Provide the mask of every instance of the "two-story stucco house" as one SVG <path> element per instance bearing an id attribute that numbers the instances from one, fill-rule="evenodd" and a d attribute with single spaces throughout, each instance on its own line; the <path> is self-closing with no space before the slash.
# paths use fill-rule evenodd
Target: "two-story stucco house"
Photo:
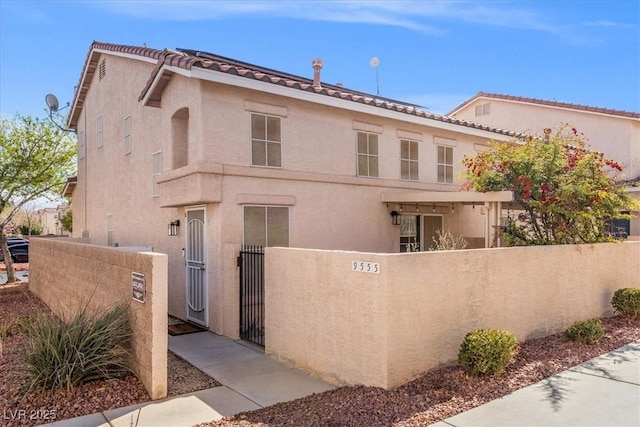
<path id="1" fill-rule="evenodd" d="M 63 229 L 62 218 L 65 213 L 69 208 L 69 205 L 59 205 L 54 208 L 44 208 L 35 212 L 36 216 L 42 227 L 42 235 L 56 235 L 65 236 L 69 234 L 68 231 Z"/>
<path id="2" fill-rule="evenodd" d="M 635 198 L 640 200 L 640 113 L 601 108 L 568 103 L 507 95 L 480 92 L 451 111 L 448 116 L 492 126 L 511 129 L 520 132 L 542 135 L 545 128 L 556 129 L 567 123 L 585 135 L 586 140 L 590 147 L 619 162 L 623 166 L 622 177 L 617 177 L 626 182 L 628 192 Z M 630 237 L 640 240 L 640 217 L 636 216 L 630 220 L 621 223 Z"/>
<path id="3" fill-rule="evenodd" d="M 202 52 L 191 50 L 154 49 L 93 42 L 89 51 L 69 114 L 68 126 L 78 132 L 78 176 L 65 190 L 73 195 L 74 237 L 87 236 L 94 245 L 151 246 L 154 251 L 169 254 L 169 313 L 234 338 L 239 337 L 238 255 L 242 245 L 277 246 L 379 252 L 395 252 L 429 248 L 435 229 L 448 229 L 483 248 L 499 218 L 499 204 L 510 200 L 510 193 L 480 194 L 457 192 L 454 183 L 463 157 L 486 147 L 488 140 L 511 140 L 514 133 L 426 112 L 415 106 L 321 82 L 322 61 L 309 59 L 309 79 Z"/>

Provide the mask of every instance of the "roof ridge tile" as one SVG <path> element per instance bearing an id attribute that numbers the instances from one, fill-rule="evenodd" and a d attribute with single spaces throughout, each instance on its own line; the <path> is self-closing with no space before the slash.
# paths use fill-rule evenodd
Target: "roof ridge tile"
<path id="1" fill-rule="evenodd" d="M 511 136 L 517 135 L 517 133 L 462 120 L 445 115 L 439 115 L 423 110 L 416 105 L 348 89 L 338 86 L 329 85 L 321 87 L 314 87 L 311 79 L 297 76 L 204 52 L 182 49 L 173 50 L 169 49 L 159 50 L 144 46 L 140 47 L 105 43 L 94 41 L 87 57 L 86 68 L 93 51 L 97 49 L 130 54 L 155 59 L 157 63 L 140 97 L 141 100 L 150 88 L 156 76 L 160 71 L 163 65 L 167 65 L 189 70 L 195 66 L 218 72 L 285 86 L 305 91 L 312 91 L 318 94 L 335 97 L 350 101 L 395 111 L 405 114 L 458 125 L 471 128 L 482 129 L 495 133 Z M 479 92 L 474 99 L 481 96 L 492 96 L 497 97 L 501 95 Z M 502 96 L 507 100 L 514 97 Z"/>
<path id="2" fill-rule="evenodd" d="M 640 118 L 640 112 L 636 112 L 616 109 L 564 102 L 555 100 L 547 100 L 535 98 L 493 93 L 479 91 L 475 96 L 467 100 L 449 112 L 448 114 L 451 114 L 469 104 L 479 98 L 486 98 L 499 99 L 543 105 L 565 108 L 581 111 L 593 112 L 632 118 Z"/>

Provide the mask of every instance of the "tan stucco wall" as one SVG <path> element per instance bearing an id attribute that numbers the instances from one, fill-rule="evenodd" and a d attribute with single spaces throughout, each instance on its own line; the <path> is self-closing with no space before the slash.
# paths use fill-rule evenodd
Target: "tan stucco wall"
<path id="1" fill-rule="evenodd" d="M 488 98 L 479 98 L 455 113 L 455 117 L 479 123 L 500 127 L 514 131 L 541 135 L 544 128 L 558 129 L 561 124 L 567 123 L 584 134 L 587 144 L 619 162 L 624 166 L 627 180 L 640 176 L 640 120 L 636 119 L 585 111 L 535 104 Z M 475 106 L 490 103 L 490 114 L 475 116 Z"/>
<path id="2" fill-rule="evenodd" d="M 640 241 L 615 244 L 508 248 L 402 254 L 381 254 L 277 248 L 268 248 L 266 254 L 266 353 L 335 384 L 360 384 L 390 388 L 400 385 L 437 366 L 454 362 L 465 333 L 478 328 L 499 328 L 513 331 L 520 341 L 559 332 L 577 320 L 612 315 L 610 299 L 617 288 L 640 286 Z M 352 272 L 352 261 L 380 262 L 381 274 Z"/>
<path id="3" fill-rule="evenodd" d="M 112 248 L 102 247 L 62 240 L 31 238 L 30 243 L 30 266 L 29 289 L 51 308 L 54 313 L 67 317 L 75 313 L 87 303 L 94 307 L 104 308 L 116 303 L 131 301 L 130 311 L 133 334 L 133 355 L 138 376 L 153 399 L 165 398 L 167 393 L 167 258 L 165 254 L 129 252 Z M 146 295 L 144 303 L 132 300 L 132 272 L 144 273 L 146 287 Z"/>
<path id="4" fill-rule="evenodd" d="M 368 251 L 395 252 L 399 250 L 399 230 L 391 222 L 387 208 L 381 201 L 382 192 L 425 190 L 454 191 L 456 186 L 436 184 L 437 137 L 454 146 L 455 172 L 461 168 L 458 162 L 486 142 L 486 138 L 419 124 L 326 106 L 282 96 L 174 75 L 164 89 L 160 108 L 145 106 L 137 100 L 156 64 L 102 53 L 98 60 L 106 59 L 106 75 L 100 80 L 98 74 L 94 75 L 78 119 L 78 131 L 85 134 L 86 156 L 78 161 L 78 182 L 73 193 L 74 237 L 88 235 L 94 244 L 107 245 L 107 215 L 113 215 L 115 241 L 121 246 L 151 246 L 155 252 L 168 254 L 168 312 L 182 319 L 186 318 L 185 267 L 182 250 L 186 245 L 185 208 L 201 205 L 206 210 L 207 230 L 206 242 L 209 313 L 207 323 L 211 331 L 238 338 L 238 271 L 235 260 L 242 241 L 242 207 L 249 204 L 290 205 L 290 246 Z M 278 169 L 251 167 L 250 117 L 251 111 L 282 116 L 282 151 L 283 167 Z M 380 178 L 361 178 L 356 176 L 356 129 L 379 131 Z M 400 138 L 420 140 L 420 182 L 400 181 Z M 453 213 L 443 211 L 445 227 L 460 226 L 467 237 L 483 239 L 483 218 L 478 213 L 471 221 L 462 217 L 463 208 Z M 187 109 L 179 116 L 187 119 L 187 166 L 179 165 L 184 159 L 174 159 L 172 116 Z M 152 153 L 162 151 L 163 163 L 159 198 L 151 195 Z M 132 119 L 132 152 L 124 155 L 123 119 L 130 115 Z M 103 147 L 96 146 L 96 118 L 103 116 Z M 167 224 L 177 219 L 183 222 L 178 236 L 168 237 Z M 384 111 L 370 106 L 372 112 Z"/>

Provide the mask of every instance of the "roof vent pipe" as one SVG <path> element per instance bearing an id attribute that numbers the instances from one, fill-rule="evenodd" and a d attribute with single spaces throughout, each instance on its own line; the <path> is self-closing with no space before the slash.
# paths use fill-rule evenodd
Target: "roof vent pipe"
<path id="1" fill-rule="evenodd" d="M 312 61 L 312 66 L 314 70 L 314 74 L 313 87 L 316 88 L 321 88 L 320 79 L 320 70 L 321 70 L 323 66 L 323 61 L 319 58 L 317 58 Z"/>

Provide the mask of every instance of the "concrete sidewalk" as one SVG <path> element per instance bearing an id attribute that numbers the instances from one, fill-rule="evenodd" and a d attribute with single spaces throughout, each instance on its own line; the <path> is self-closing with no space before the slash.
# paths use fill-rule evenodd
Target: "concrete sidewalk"
<path id="1" fill-rule="evenodd" d="M 434 424 L 435 427 L 453 427 L 546 426 L 569 426 L 584 427 L 588 426 L 635 427 L 640 426 L 640 340 L 600 357 L 595 358 L 587 362 L 496 400 Z"/>
<path id="2" fill-rule="evenodd" d="M 127 427 L 133 426 L 146 427 L 188 427 L 245 411 L 257 409 L 280 402 L 293 400 L 335 388 L 319 380 L 277 362 L 253 346 L 208 332 L 200 332 L 189 334 L 169 337 L 169 349 L 176 354 L 223 384 L 222 386 L 162 400 L 107 411 L 71 419 L 58 421 L 47 425 L 54 427 Z"/>
<path id="3" fill-rule="evenodd" d="M 285 401 L 293 400 L 317 392 L 328 390 L 334 387 L 280 364 L 253 347 L 209 332 L 191 334 L 169 337 L 169 349 L 219 381 L 223 386 L 176 397 L 56 422 L 48 426 L 61 427 L 128 427 L 133 426 L 148 427 L 157 426 L 186 427 Z M 522 427 L 527 426 L 595 426 L 640 427 L 640 341 L 638 341 L 481 406 L 434 424 L 435 427 L 500 426 Z"/>
<path id="4" fill-rule="evenodd" d="M 16 278 L 23 282 L 28 282 L 29 275 L 28 264 L 25 268 L 22 264 L 21 266 L 15 268 Z M 0 286 L 5 283 L 7 279 L 6 268 L 4 264 L 0 264 Z"/>

